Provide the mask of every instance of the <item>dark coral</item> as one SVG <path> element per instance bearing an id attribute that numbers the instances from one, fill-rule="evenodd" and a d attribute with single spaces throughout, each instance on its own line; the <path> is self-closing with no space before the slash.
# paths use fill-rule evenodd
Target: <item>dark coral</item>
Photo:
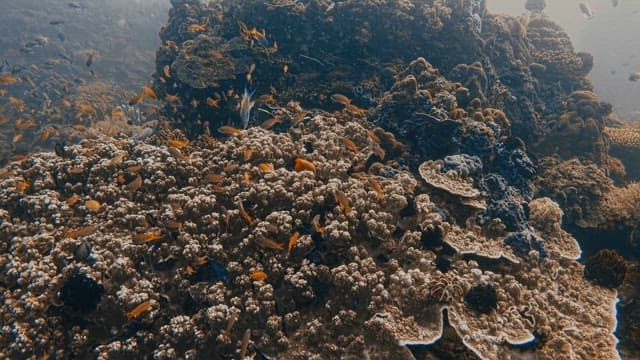
<path id="1" fill-rule="evenodd" d="M 65 307 L 67 307 L 74 311 L 81 313 L 89 313 L 95 311 L 105 291 L 103 286 L 94 279 L 84 274 L 76 273 L 66 280 L 60 292 L 60 297 Z"/>
<path id="2" fill-rule="evenodd" d="M 481 313 L 488 314 L 497 307 L 497 295 L 496 291 L 494 287 L 488 284 L 481 284 L 473 287 L 465 294 L 464 299 L 466 304 L 472 309 Z"/>
<path id="3" fill-rule="evenodd" d="M 626 272 L 626 264 L 625 259 L 612 250 L 604 249 L 599 251 L 585 261 L 584 275 L 586 279 L 600 286 L 611 288 L 617 288 L 623 283 Z"/>

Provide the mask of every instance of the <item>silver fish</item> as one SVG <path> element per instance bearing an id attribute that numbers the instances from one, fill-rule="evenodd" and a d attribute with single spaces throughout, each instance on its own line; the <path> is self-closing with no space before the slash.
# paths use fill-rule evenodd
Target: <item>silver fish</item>
<path id="1" fill-rule="evenodd" d="M 585 19 L 592 19 L 594 15 L 594 14 L 591 8 L 587 3 L 583 2 L 582 2 L 580 3 L 579 4 L 579 8 L 580 12 Z"/>
<path id="2" fill-rule="evenodd" d="M 246 129 L 248 125 L 250 118 L 250 113 L 256 101 L 252 101 L 251 98 L 255 92 L 255 90 L 251 92 L 245 87 L 242 98 L 240 104 L 240 109 L 239 111 L 243 126 L 244 129 Z"/>

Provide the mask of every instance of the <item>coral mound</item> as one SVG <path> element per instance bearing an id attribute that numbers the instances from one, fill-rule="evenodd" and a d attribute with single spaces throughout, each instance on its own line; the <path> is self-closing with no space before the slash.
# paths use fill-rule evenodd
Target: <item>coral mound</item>
<path id="1" fill-rule="evenodd" d="M 615 291 L 593 285 L 582 278 L 583 266 L 550 246 L 542 259 L 533 249 L 527 257 L 516 257 L 500 237 L 483 236 L 474 225 L 451 222 L 431 198 L 434 189 L 392 159 L 368 162 L 373 150 L 382 145 L 363 119 L 317 112 L 280 134 L 255 127 L 219 141 L 204 136 L 188 144 L 178 131 L 164 130 L 146 143 L 124 138 L 91 140 L 67 148 L 64 154 L 39 153 L 7 167 L 0 184 L 0 229 L 3 238 L 2 313 L 8 326 L 0 342 L 0 357 L 11 358 L 52 355 L 103 358 L 144 356 L 210 358 L 239 357 L 242 352 L 291 359 L 335 359 L 367 353 L 373 358 L 397 358 L 409 356 L 405 345 L 432 343 L 442 337 L 443 310 L 464 344 L 482 358 L 504 358 L 528 351 L 512 345 L 537 340 L 537 358 L 555 359 L 559 348 L 569 357 L 578 359 L 615 358 Z M 61 304 L 69 305 L 70 283 L 94 278 L 105 289 L 94 311 L 73 313 L 54 311 Z M 469 175 L 480 169 L 471 157 L 454 157 L 442 162 Z M 546 210 L 536 210 L 531 223 L 558 222 L 559 210 L 546 200 Z M 539 229 L 548 243 L 571 241 L 555 226 Z M 511 260 L 486 255 L 478 244 L 484 244 Z M 449 208 L 450 219 L 462 217 L 467 206 Z M 442 243 L 456 244 L 463 251 L 443 252 Z M 296 168 L 295 159 L 305 159 L 314 167 Z M 283 110 L 294 114 L 303 110 L 293 105 Z M 345 139 L 350 139 L 357 147 L 345 146 Z M 67 327 L 70 315 L 77 326 Z"/>

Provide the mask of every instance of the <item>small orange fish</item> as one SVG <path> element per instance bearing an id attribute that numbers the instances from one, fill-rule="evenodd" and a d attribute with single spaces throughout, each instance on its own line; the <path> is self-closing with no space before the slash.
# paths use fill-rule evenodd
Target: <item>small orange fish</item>
<path id="1" fill-rule="evenodd" d="M 185 271 L 188 276 L 192 276 L 193 275 L 197 272 L 194 267 L 190 266 L 192 265 L 187 265 Z"/>
<path id="2" fill-rule="evenodd" d="M 205 256 L 200 256 L 195 259 L 195 264 L 199 266 L 206 264 L 208 261 L 207 257 Z"/>
<path id="3" fill-rule="evenodd" d="M 189 142 L 185 140 L 168 140 L 167 143 L 170 146 L 180 149 L 182 149 L 188 146 L 189 144 Z"/>
<path id="4" fill-rule="evenodd" d="M 73 239 L 90 235 L 96 232 L 97 231 L 97 227 L 95 226 L 90 225 L 82 227 L 76 230 L 70 230 L 65 233 L 65 238 L 69 238 Z"/>
<path id="5" fill-rule="evenodd" d="M 24 110 L 26 106 L 24 102 L 23 101 L 12 96 L 9 96 L 9 100 L 12 106 L 13 106 L 19 111 L 24 111 Z"/>
<path id="6" fill-rule="evenodd" d="M 129 184 L 125 185 L 125 190 L 129 191 L 130 192 L 134 192 L 138 190 L 142 185 L 142 178 L 140 174 L 137 174 L 136 178 L 132 181 Z"/>
<path id="7" fill-rule="evenodd" d="M 281 123 L 282 121 L 282 119 L 278 118 L 272 118 L 265 120 L 260 126 L 264 129 L 269 129 L 276 125 Z"/>
<path id="8" fill-rule="evenodd" d="M 334 102 L 347 106 L 351 104 L 351 98 L 350 100 L 347 96 L 337 93 L 331 95 L 331 98 Z"/>
<path id="9" fill-rule="evenodd" d="M 182 161 L 189 161 L 189 158 L 185 155 L 178 149 L 173 147 L 169 147 L 168 150 L 171 155 L 178 159 Z"/>
<path id="10" fill-rule="evenodd" d="M 314 173 L 315 175 L 316 171 L 316 166 L 311 162 L 307 160 L 298 157 L 298 158 L 295 159 L 295 168 L 294 166 L 295 171 L 299 172 L 304 171 L 310 171 Z"/>
<path id="11" fill-rule="evenodd" d="M 137 234 L 133 236 L 134 243 L 139 244 L 141 244 L 153 242 L 159 240 L 164 236 L 161 232 L 150 232 L 148 233 L 143 233 Z"/>
<path id="12" fill-rule="evenodd" d="M 253 182 L 253 178 L 251 174 L 250 173 L 245 171 L 243 174 L 243 183 L 247 184 L 251 184 Z"/>
<path id="13" fill-rule="evenodd" d="M 221 126 L 218 130 L 219 133 L 227 135 L 238 135 L 242 133 L 242 130 L 231 126 L 225 125 L 226 126 Z"/>
<path id="14" fill-rule="evenodd" d="M 128 320 L 131 320 L 137 318 L 151 307 L 152 303 L 152 300 L 148 300 L 144 302 L 135 307 L 134 309 L 127 313 L 126 314 Z"/>
<path id="15" fill-rule="evenodd" d="M 139 172 L 145 166 L 142 164 L 137 164 L 139 165 L 135 165 L 129 166 L 126 170 L 127 172 L 131 174 L 135 174 Z"/>
<path id="16" fill-rule="evenodd" d="M 347 149 L 356 153 L 360 150 L 359 149 L 355 143 L 351 140 L 350 139 L 345 137 L 344 139 L 343 137 L 343 141 Z"/>
<path id="17" fill-rule="evenodd" d="M 71 206 L 76 204 L 79 200 L 80 199 L 78 195 L 75 194 L 71 196 L 64 202 L 68 205 Z"/>
<path id="18" fill-rule="evenodd" d="M 274 171 L 274 167 L 273 164 L 267 163 L 261 163 L 257 165 L 260 171 L 264 173 L 272 172 Z"/>
<path id="19" fill-rule="evenodd" d="M 373 177 L 369 177 L 369 183 L 375 192 L 378 199 L 379 200 L 383 200 L 385 197 L 382 187 L 378 181 L 374 178 Z"/>
<path id="20" fill-rule="evenodd" d="M 250 226 L 253 222 L 253 218 L 248 214 L 244 208 L 243 203 L 240 199 L 238 202 L 238 204 L 239 210 L 241 215 Z"/>
<path id="21" fill-rule="evenodd" d="M 288 246 L 288 256 L 294 247 L 298 240 L 300 236 L 300 234 L 299 232 L 295 232 L 289 239 Z"/>
<path id="22" fill-rule="evenodd" d="M 254 153 L 254 151 L 252 148 L 248 148 L 243 151 L 243 158 L 245 162 L 250 160 Z"/>
<path id="23" fill-rule="evenodd" d="M 9 85 L 17 82 L 18 80 L 19 79 L 15 77 L 8 74 L 0 74 L 0 85 Z"/>
<path id="24" fill-rule="evenodd" d="M 100 210 L 101 209 L 101 205 L 98 201 L 94 200 L 89 200 L 85 202 L 85 206 L 89 211 L 96 212 Z"/>
<path id="25" fill-rule="evenodd" d="M 209 97 L 207 97 L 206 100 L 207 105 L 208 105 L 214 108 L 219 108 L 219 104 L 220 100 L 219 98 L 215 99 L 213 99 Z"/>
<path id="26" fill-rule="evenodd" d="M 16 191 L 19 192 L 23 192 L 27 191 L 30 187 L 30 185 L 25 179 L 21 180 L 16 184 Z"/>
<path id="27" fill-rule="evenodd" d="M 179 101 L 179 97 L 176 95 L 166 95 L 164 99 L 166 103 L 175 103 Z"/>
<path id="28" fill-rule="evenodd" d="M 312 220 L 312 222 L 313 228 L 315 232 L 320 234 L 324 233 L 325 230 L 324 227 L 320 226 L 320 216 L 318 213 L 317 216 L 316 214 Z"/>
<path id="29" fill-rule="evenodd" d="M 144 90 L 142 90 L 145 95 L 146 96 L 156 100 L 158 99 L 156 94 L 154 90 L 151 88 L 147 86 L 143 86 L 142 89 Z"/>
<path id="30" fill-rule="evenodd" d="M 129 101 L 129 105 L 132 106 L 136 105 L 137 104 L 143 100 L 145 96 L 145 94 L 146 93 L 142 92 L 132 97 Z"/>
<path id="31" fill-rule="evenodd" d="M 250 276 L 251 280 L 258 281 L 264 281 L 267 279 L 267 275 L 265 272 L 261 271 L 253 271 Z"/>
<path id="32" fill-rule="evenodd" d="M 24 139 L 24 135 L 21 133 L 17 133 L 19 134 L 14 135 L 12 139 L 12 143 L 15 144 L 22 141 Z"/>
<path id="33" fill-rule="evenodd" d="M 202 32 L 206 30 L 208 26 L 208 18 L 206 18 L 202 24 L 192 24 L 187 27 L 187 31 L 190 32 Z"/>
<path id="34" fill-rule="evenodd" d="M 257 241 L 259 245 L 265 248 L 267 248 L 275 250 L 284 250 L 284 246 L 281 244 L 271 239 L 263 237 L 259 237 Z"/>
<path id="35" fill-rule="evenodd" d="M 181 230 L 181 229 L 183 225 L 181 222 L 174 220 L 165 220 L 164 223 L 165 227 L 170 230 Z"/>
<path id="36" fill-rule="evenodd" d="M 209 183 L 213 183 L 215 184 L 220 183 L 224 180 L 224 176 L 219 174 L 214 174 L 212 173 L 207 175 L 207 180 Z"/>
<path id="37" fill-rule="evenodd" d="M 68 169 L 68 173 L 76 175 L 81 174 L 85 171 L 85 168 L 82 166 L 73 166 Z"/>
<path id="38" fill-rule="evenodd" d="M 346 195 L 341 191 L 339 190 L 334 193 L 335 200 L 339 205 L 339 207 L 343 210 L 345 214 L 348 214 L 351 210 L 352 209 L 350 205 L 349 201 Z"/>
<path id="39" fill-rule="evenodd" d="M 24 119 L 20 118 L 15 121 L 14 126 L 16 129 L 21 130 L 26 130 L 37 126 L 37 125 L 33 119 L 31 118 L 27 120 L 22 120 Z"/>

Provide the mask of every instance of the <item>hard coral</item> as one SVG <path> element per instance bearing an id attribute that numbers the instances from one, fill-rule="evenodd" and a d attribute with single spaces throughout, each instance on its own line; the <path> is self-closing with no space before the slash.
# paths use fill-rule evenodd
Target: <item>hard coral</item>
<path id="1" fill-rule="evenodd" d="M 604 249 L 599 251 L 585 261 L 584 275 L 586 279 L 598 285 L 609 288 L 617 288 L 623 283 L 626 272 L 626 263 L 624 259 L 613 250 Z"/>
<path id="2" fill-rule="evenodd" d="M 488 313 L 495 309 L 497 305 L 497 297 L 495 288 L 490 285 L 486 284 L 478 285 L 473 287 L 464 295 L 464 299 L 467 304 L 473 309 L 481 313 Z"/>

